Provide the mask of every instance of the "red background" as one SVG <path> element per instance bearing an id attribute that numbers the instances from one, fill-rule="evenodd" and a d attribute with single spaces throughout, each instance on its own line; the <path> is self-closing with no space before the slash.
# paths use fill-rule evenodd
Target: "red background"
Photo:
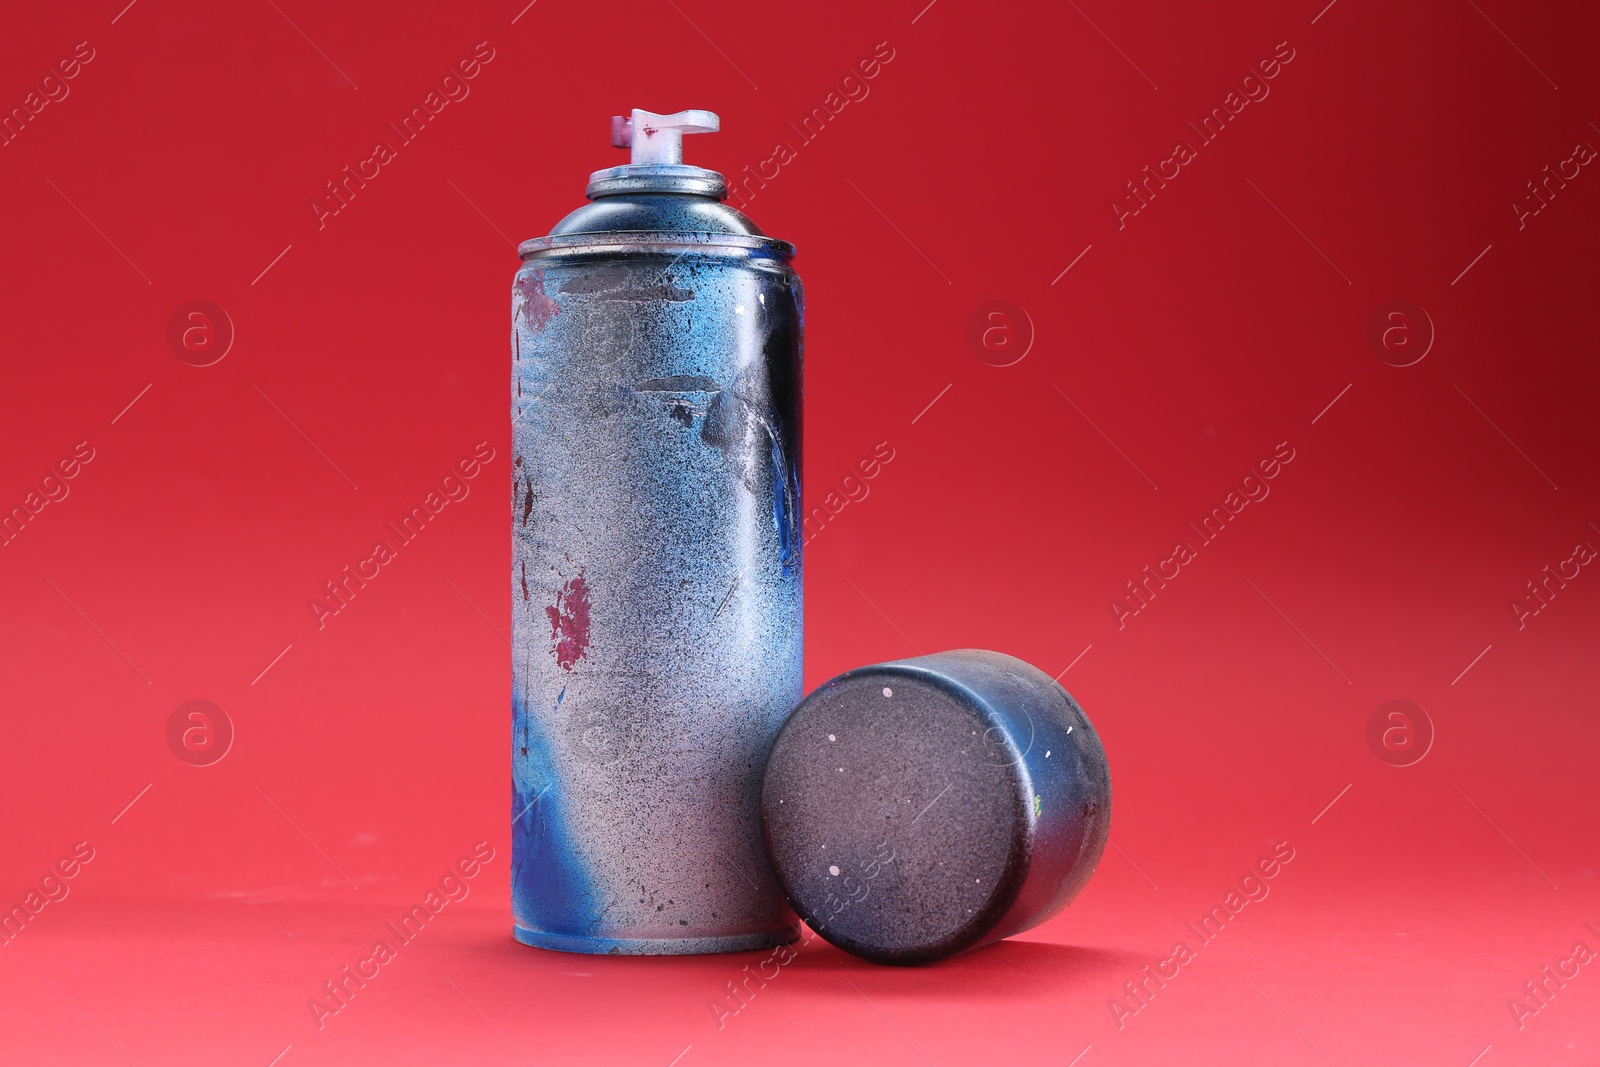
<path id="1" fill-rule="evenodd" d="M 1600 179 L 1587 166 L 1520 230 L 1511 203 L 1580 141 L 1600 147 L 1595 11 L 1484 0 L 1188 5 L 817 4 L 777 8 L 703 0 L 365 5 L 100 0 L 73 11 L 41 4 L 7 13 L 0 106 L 10 109 L 84 39 L 96 56 L 0 155 L 7 238 L 1 301 L 0 504 L 12 508 L 81 440 L 96 457 L 0 554 L 4 668 L 0 898 L 8 907 L 82 839 L 97 855 L 0 955 L 0 1060 L 10 1063 L 629 1063 L 971 1062 L 1122 1063 L 1593 1063 L 1600 1054 L 1600 976 L 1588 965 L 1520 1028 L 1506 1001 L 1596 933 L 1597 577 L 1586 568 L 1520 629 L 1508 603 L 1582 541 L 1598 547 L 1593 302 Z M 756 163 L 883 41 L 895 57 L 748 205 L 764 230 L 795 242 L 809 294 L 805 483 L 813 506 L 883 440 L 896 457 L 809 545 L 807 685 L 868 662 L 954 647 L 996 647 L 1058 672 L 1095 720 L 1113 761 L 1116 848 L 1074 908 L 1015 941 L 921 970 L 877 969 L 814 943 L 719 1031 L 710 1004 L 755 956 L 620 960 L 543 953 L 512 943 L 507 905 L 507 330 L 513 249 L 579 204 L 587 172 L 616 163 L 606 119 L 630 107 L 716 109 L 725 132 L 688 141 L 689 160 L 731 172 Z M 319 1031 L 305 1002 L 480 839 L 497 851 L 473 889 Z M 483 439 L 498 452 L 471 490 L 320 631 L 306 604 Z M 1108 1003 L 1280 839 L 1297 851 L 1271 888 L 1119 1030 Z M 1283 441 L 1296 451 L 1270 488 L 1121 630 L 1107 603 Z M 495 51 L 470 88 L 320 229 L 309 203 L 483 40 Z M 1108 204 L 1282 43 L 1295 51 L 1269 88 L 1121 230 Z M 187 767 L 166 746 L 167 717 L 192 698 L 221 704 L 238 734 L 221 763 Z M 1438 736 L 1420 764 L 1393 768 L 1367 747 L 1367 717 L 1391 698 L 1426 708 Z M 222 362 L 194 368 L 168 349 L 167 317 L 194 298 L 224 307 L 238 336 Z M 996 298 L 1023 306 L 1037 336 L 1020 363 L 991 367 L 965 340 L 974 308 Z M 1421 363 L 1390 367 L 1365 338 L 1374 310 L 1400 298 L 1425 307 L 1437 336 Z"/>

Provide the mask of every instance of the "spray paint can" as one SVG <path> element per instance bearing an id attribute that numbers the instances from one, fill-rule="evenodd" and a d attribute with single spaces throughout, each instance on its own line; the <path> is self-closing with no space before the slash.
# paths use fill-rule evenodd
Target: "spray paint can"
<path id="1" fill-rule="evenodd" d="M 793 941 L 794 920 L 762 851 L 759 821 L 760 776 L 771 740 L 802 691 L 801 448 L 802 291 L 789 244 L 769 238 L 726 204 L 723 175 L 682 163 L 682 137 L 719 129 L 718 116 L 702 110 L 660 115 L 637 110 L 612 120 L 612 144 L 631 149 L 631 163 L 592 174 L 587 204 L 562 220 L 550 235 L 522 243 L 512 299 L 513 909 L 516 938 L 544 948 L 608 954 L 675 954 L 747 950 Z"/>

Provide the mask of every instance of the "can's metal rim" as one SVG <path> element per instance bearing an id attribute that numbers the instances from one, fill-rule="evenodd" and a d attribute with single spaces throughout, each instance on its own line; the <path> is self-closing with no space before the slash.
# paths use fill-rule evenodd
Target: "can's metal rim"
<path id="1" fill-rule="evenodd" d="M 711 249 L 724 248 L 762 251 L 787 258 L 795 255 L 795 246 L 788 242 L 772 238 L 741 234 L 677 231 L 606 231 L 539 237 L 522 242 L 518 247 L 518 254 L 524 259 L 543 253 L 626 248 L 630 251 L 663 251 L 680 252 L 686 249 L 701 248 Z"/>
<path id="2" fill-rule="evenodd" d="M 726 180 L 721 173 L 700 167 L 680 164 L 631 164 L 592 172 L 586 191 L 588 199 L 640 193 L 674 193 L 696 195 L 722 200 L 727 196 Z"/>

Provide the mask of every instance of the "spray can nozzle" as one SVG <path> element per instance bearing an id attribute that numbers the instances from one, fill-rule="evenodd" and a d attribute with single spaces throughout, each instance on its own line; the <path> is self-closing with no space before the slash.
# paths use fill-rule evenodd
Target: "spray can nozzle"
<path id="1" fill-rule="evenodd" d="M 717 132 L 720 128 L 720 116 L 706 110 L 686 110 L 668 115 L 662 115 L 634 108 L 630 116 L 613 116 L 611 120 L 611 142 L 614 147 L 631 149 L 631 165 L 683 164 L 682 138 L 686 134 Z"/>

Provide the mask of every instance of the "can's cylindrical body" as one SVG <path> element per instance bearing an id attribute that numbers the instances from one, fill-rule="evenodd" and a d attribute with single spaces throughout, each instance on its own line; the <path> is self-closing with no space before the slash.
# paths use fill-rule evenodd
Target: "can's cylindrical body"
<path id="1" fill-rule="evenodd" d="M 622 168 L 589 186 L 594 203 L 569 216 L 551 236 L 524 243 L 513 290 L 512 383 L 513 906 L 516 938 L 529 944 L 572 951 L 624 954 L 736 951 L 792 941 L 793 919 L 762 852 L 757 808 L 764 757 L 781 722 L 803 694 L 800 469 L 802 295 L 787 243 L 771 240 L 705 190 L 715 185 L 674 178 L 640 193 L 638 171 L 707 172 L 688 167 Z"/>

